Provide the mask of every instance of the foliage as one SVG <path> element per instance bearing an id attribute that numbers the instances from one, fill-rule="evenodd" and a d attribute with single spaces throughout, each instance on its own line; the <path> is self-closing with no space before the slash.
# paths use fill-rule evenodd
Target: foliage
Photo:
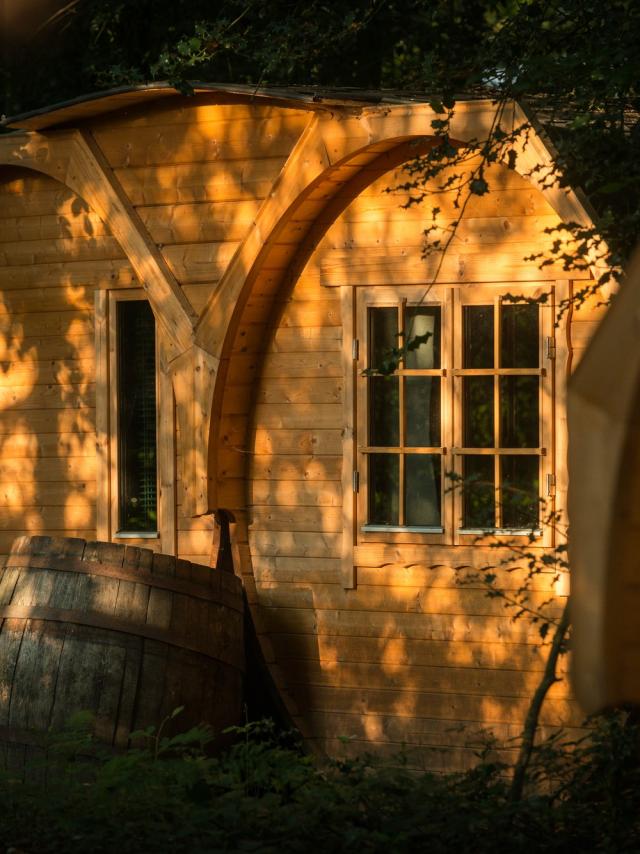
<path id="1" fill-rule="evenodd" d="M 512 130 L 501 120 L 500 109 L 512 97 L 524 103 L 535 124 L 544 126 L 558 151 L 554 169 L 540 176 L 548 183 L 583 188 L 598 214 L 598 235 L 568 222 L 558 234 L 557 256 L 570 267 L 583 264 L 590 247 L 615 268 L 626 262 L 640 235 L 639 75 L 640 6 L 632 0 L 614 0 L 605 4 L 590 0 L 356 0 L 346 5 L 315 0 L 293 4 L 279 0 L 221 0 L 213 9 L 207 0 L 119 0 L 72 0 L 21 39 L 7 39 L 3 57 L 5 113 L 12 113 L 108 86 L 167 79 L 188 92 L 191 80 L 259 84 L 282 84 L 405 89 L 429 100 L 441 116 L 424 133 L 440 135 L 436 158 L 458 157 L 447 136 L 448 119 L 460 93 L 494 97 L 497 118 L 490 144 L 481 152 L 489 163 L 499 155 L 513 166 Z M 485 194 L 491 187 L 481 166 L 468 182 L 466 193 Z M 434 166 L 433 152 L 428 158 L 427 171 Z"/>
<path id="2" fill-rule="evenodd" d="M 268 722 L 253 723 L 236 731 L 237 743 L 224 754 L 213 758 L 203 749 L 210 734 L 200 729 L 172 738 L 147 732 L 148 745 L 114 757 L 102 751 L 88 764 L 86 737 L 80 736 L 75 757 L 72 750 L 44 783 L 19 781 L 6 773 L 0 781 L 3 804 L 0 834 L 7 848 L 25 852 L 177 852 L 251 851 L 263 854 L 316 851 L 331 852 L 443 852 L 542 851 L 634 851 L 639 829 L 640 775 L 637 726 L 621 715 L 600 720 L 589 738 L 570 745 L 556 738 L 537 749 L 533 761 L 538 787 L 519 803 L 510 802 L 503 767 L 484 758 L 472 772 L 446 777 L 410 771 L 411 751 L 389 763 L 377 763 L 367 757 L 322 766 L 282 740 Z"/>

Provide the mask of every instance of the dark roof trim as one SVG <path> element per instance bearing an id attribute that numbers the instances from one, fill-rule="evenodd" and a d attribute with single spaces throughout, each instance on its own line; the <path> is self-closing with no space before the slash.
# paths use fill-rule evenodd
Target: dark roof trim
<path id="1" fill-rule="evenodd" d="M 227 96 L 236 95 L 258 101 L 267 101 L 299 107 L 304 106 L 309 109 L 325 109 L 334 106 L 357 108 L 380 105 L 396 105 L 427 102 L 428 98 L 424 93 L 420 94 L 390 90 L 366 90 L 347 88 L 334 89 L 302 86 L 262 87 L 238 84 L 222 84 L 197 82 L 192 84 L 195 94 L 216 93 Z M 0 125 L 8 128 L 37 131 L 72 122 L 82 120 L 180 94 L 174 86 L 165 81 L 131 86 L 124 86 L 86 95 L 14 116 L 1 119 Z"/>

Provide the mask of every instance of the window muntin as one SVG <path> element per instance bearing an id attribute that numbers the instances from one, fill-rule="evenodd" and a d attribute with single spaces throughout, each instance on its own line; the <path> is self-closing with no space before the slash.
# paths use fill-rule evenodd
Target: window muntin
<path id="1" fill-rule="evenodd" d="M 461 471 L 463 495 L 462 508 L 462 530 L 499 531 L 531 530 L 539 527 L 540 459 L 543 452 L 540 440 L 540 402 L 543 371 L 540 367 L 540 305 L 536 302 L 511 302 L 496 296 L 491 303 L 462 305 L 462 328 L 461 367 L 455 370 L 456 381 L 462 384 L 462 445 L 453 450 L 456 455 L 462 456 Z"/>
<path id="2" fill-rule="evenodd" d="M 441 367 L 442 341 L 442 307 L 438 305 L 412 306 L 403 301 L 393 306 L 370 306 L 367 311 L 368 369 L 382 373 L 370 373 L 367 379 L 367 439 L 361 450 L 366 459 L 368 500 L 366 529 L 442 530 L 443 469 L 441 459 L 443 452 L 441 422 L 442 399 L 441 386 L 444 371 Z M 390 374 L 389 353 L 404 340 L 413 340 L 417 343 Z"/>
<path id="3" fill-rule="evenodd" d="M 553 299 L 540 304 L 536 299 L 554 287 L 546 284 L 513 288 L 494 286 L 432 287 L 425 298 L 424 290 L 414 287 L 371 287 L 358 289 L 356 334 L 360 339 L 362 353 L 358 363 L 357 425 L 358 469 L 360 476 L 357 523 L 363 542 L 375 541 L 384 531 L 396 542 L 473 543 L 479 533 L 530 535 L 533 530 L 540 546 L 551 542 L 552 532 L 540 522 L 552 504 L 542 490 L 552 490 L 553 440 L 552 418 L 553 376 L 544 340 L 553 334 Z M 390 347 L 398 346 L 416 310 L 426 310 L 427 317 L 435 307 L 440 313 L 439 344 L 434 334 L 431 353 L 420 352 L 422 371 L 416 370 L 411 351 L 389 378 L 366 375 L 366 368 L 379 367 L 374 360 L 384 361 Z M 419 419 L 427 401 L 439 418 Z M 512 302 L 512 294 L 521 294 L 523 302 Z"/>
<path id="4" fill-rule="evenodd" d="M 128 300 L 116 303 L 117 374 L 118 514 L 118 533 L 138 532 L 143 533 L 156 532 L 158 526 L 157 515 L 157 428 L 155 320 L 148 302 L 144 300 Z"/>

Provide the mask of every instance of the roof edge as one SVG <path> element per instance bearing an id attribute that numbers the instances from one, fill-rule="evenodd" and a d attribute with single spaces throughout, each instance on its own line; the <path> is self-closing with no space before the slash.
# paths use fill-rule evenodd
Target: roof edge
<path id="1" fill-rule="evenodd" d="M 397 90 L 369 90 L 347 87 L 334 88 L 298 85 L 284 86 L 259 86 L 244 84 L 225 84 L 196 81 L 189 84 L 196 94 L 217 93 L 228 96 L 237 95 L 241 97 L 299 107 L 303 105 L 310 110 L 326 109 L 338 106 L 359 109 L 369 106 L 386 105 L 403 105 L 428 103 L 429 94 Z M 78 96 L 71 99 L 1 119 L 0 126 L 12 130 L 40 131 L 77 120 L 95 117 L 164 98 L 183 94 L 172 84 L 166 81 L 123 86 Z M 490 98 L 487 92 L 482 94 L 459 96 L 458 100 L 485 100 Z"/>

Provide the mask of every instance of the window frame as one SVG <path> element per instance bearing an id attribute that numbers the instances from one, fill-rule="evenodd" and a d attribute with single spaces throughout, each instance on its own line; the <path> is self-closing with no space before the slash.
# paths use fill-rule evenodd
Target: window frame
<path id="1" fill-rule="evenodd" d="M 96 469 L 97 485 L 97 539 L 137 545 L 170 554 L 175 554 L 177 537 L 175 475 L 175 411 L 171 381 L 162 369 L 164 346 L 161 327 L 156 321 L 156 402 L 157 526 L 155 531 L 119 530 L 119 444 L 118 421 L 118 355 L 117 304 L 126 301 L 148 301 L 143 288 L 96 291 L 96 423 L 98 461 Z"/>
<path id="2" fill-rule="evenodd" d="M 497 333 L 500 325 L 499 307 L 505 294 L 535 298 L 554 290 L 554 282 L 507 286 L 475 285 L 456 288 L 454 292 L 454 355 L 452 408 L 455 416 L 454 439 L 452 446 L 451 470 L 458 477 L 462 477 L 462 458 L 468 451 L 463 444 L 463 424 L 462 379 L 468 374 L 462 366 L 463 331 L 462 326 L 463 307 L 467 305 L 494 305 L 494 368 L 482 370 L 482 375 L 498 377 L 512 375 L 536 375 L 540 376 L 538 421 L 539 429 L 538 454 L 531 454 L 532 449 L 522 449 L 521 453 L 540 458 L 539 500 L 542 524 L 533 530 L 511 528 L 478 529 L 462 527 L 463 497 L 461 488 L 453 490 L 454 519 L 461 521 L 453 527 L 454 545 L 474 544 L 480 537 L 487 536 L 497 540 L 508 539 L 532 540 L 537 546 L 552 546 L 553 534 L 543 517 L 555 508 L 553 495 L 547 495 L 555 471 L 554 438 L 554 417 L 555 413 L 553 360 L 547 356 L 547 340 L 552 341 L 551 348 L 555 347 L 554 323 L 555 299 L 539 304 L 539 330 L 538 335 L 539 369 L 506 369 L 499 367 L 499 337 Z M 486 453 L 494 458 L 496 477 L 496 505 L 499 513 L 499 458 L 503 450 L 507 456 L 517 452 L 512 448 L 502 449 L 498 444 L 498 448 L 487 449 Z M 494 435 L 499 435 L 499 397 L 494 395 Z"/>
<path id="3" fill-rule="evenodd" d="M 369 363 L 369 334 L 368 313 L 370 308 L 397 307 L 419 303 L 418 292 L 423 295 L 425 290 L 408 287 L 375 287 L 359 288 L 357 295 L 356 319 L 360 350 L 356 381 L 357 393 L 356 410 L 363 415 L 356 418 L 356 462 L 359 478 L 356 515 L 360 542 L 377 542 L 382 536 L 386 541 L 401 542 L 418 542 L 441 544 L 447 542 L 448 503 L 445 492 L 445 477 L 441 476 L 441 493 L 442 525 L 438 527 L 374 525 L 367 522 L 369 504 L 367 474 L 367 457 L 373 447 L 368 444 L 368 380 L 363 374 Z M 431 375 L 441 376 L 440 451 L 442 461 L 441 472 L 445 471 L 444 461 L 451 446 L 451 423 L 449 411 L 444 402 L 447 398 L 446 388 L 450 380 L 450 356 L 451 350 L 449 314 L 451 308 L 450 289 L 435 285 L 421 304 L 439 306 L 441 310 L 441 341 L 440 368 Z M 401 446 L 399 455 L 406 453 L 406 446 Z M 400 491 L 404 488 L 401 482 Z"/>
<path id="4" fill-rule="evenodd" d="M 462 378 L 465 374 L 462 365 L 462 314 L 464 305 L 494 305 L 497 309 L 505 294 L 537 297 L 544 293 L 555 292 L 557 283 L 551 281 L 530 283 L 418 286 L 369 286 L 356 288 L 353 324 L 353 333 L 359 344 L 354 366 L 353 424 L 355 443 L 353 464 L 357 475 L 357 493 L 354 505 L 354 541 L 356 545 L 376 542 L 454 545 L 469 545 L 481 542 L 530 542 L 537 547 L 553 546 L 553 526 L 542 524 L 532 532 L 528 529 L 470 529 L 462 527 L 462 492 L 445 477 L 445 472 L 452 471 L 461 476 L 463 455 Z M 441 305 L 441 374 L 442 529 L 424 529 L 417 527 L 374 525 L 368 523 L 367 455 L 372 452 L 367 437 L 369 415 L 367 379 L 363 373 L 368 364 L 370 346 L 368 316 L 369 308 L 399 306 L 403 301 L 408 305 Z M 539 376 L 539 453 L 531 454 L 532 449 L 516 451 L 540 458 L 539 497 L 541 501 L 541 523 L 546 514 L 555 510 L 554 484 L 555 464 L 555 366 L 553 358 L 556 338 L 554 326 L 556 296 L 539 305 L 539 369 L 513 369 L 514 373 L 535 374 Z M 481 371 L 485 375 L 500 376 L 510 373 L 495 363 L 493 368 Z M 493 456 L 497 469 L 500 453 L 491 448 L 483 452 Z M 499 327 L 500 315 L 494 308 L 494 325 Z M 497 336 L 494 342 L 496 354 L 499 345 Z M 493 405 L 498 408 L 497 396 Z"/>

